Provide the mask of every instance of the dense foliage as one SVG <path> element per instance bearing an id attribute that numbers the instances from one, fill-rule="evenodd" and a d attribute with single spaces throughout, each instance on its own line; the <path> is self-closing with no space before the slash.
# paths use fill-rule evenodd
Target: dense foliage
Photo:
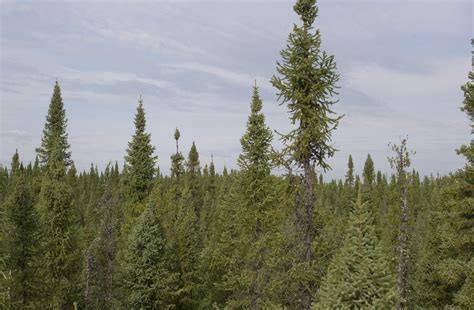
<path id="1" fill-rule="evenodd" d="M 14 152 L 11 164 L 0 169 L 0 309 L 322 309 L 451 308 L 468 309 L 474 307 L 474 141 L 456 150 L 467 159 L 466 167 L 449 175 L 420 177 L 415 169 L 409 170 L 411 154 L 404 139 L 400 145 L 392 145 L 393 155 L 389 160 L 394 170 L 392 175 L 379 171 L 371 156 L 363 163 L 354 163 L 352 156 L 348 158 L 347 172 L 343 180 L 323 180 L 329 159 L 336 151 L 330 137 L 340 118 L 333 112 L 338 78 L 334 58 L 321 50 L 321 35 L 314 25 L 318 10 L 314 0 L 298 0 L 294 7 L 302 22 L 294 26 L 272 82 L 282 103 L 287 105 L 293 130 L 282 135 L 283 150 L 273 149 L 274 134 L 266 123 L 258 87 L 253 87 L 246 129 L 240 141 L 241 151 L 237 159 L 239 170 L 217 172 L 213 161 L 204 164 L 199 157 L 198 144 L 193 142 L 185 158 L 180 148 L 180 130 L 175 130 L 176 151 L 171 157 L 171 171 L 162 173 L 158 167 L 155 149 L 146 130 L 145 108 L 140 98 L 134 120 L 135 130 L 124 156 L 124 169 L 111 162 L 103 172 L 92 164 L 89 170 L 76 172 L 68 141 L 66 112 L 59 84 L 55 83 L 37 158 L 34 163 L 22 164 L 18 151 Z M 472 132 L 474 115 L 474 72 L 470 72 L 467 84 L 463 86 L 464 100 L 461 108 L 470 118 Z M 283 174 L 271 174 L 276 166 Z M 355 166 L 364 166 L 359 173 Z"/>

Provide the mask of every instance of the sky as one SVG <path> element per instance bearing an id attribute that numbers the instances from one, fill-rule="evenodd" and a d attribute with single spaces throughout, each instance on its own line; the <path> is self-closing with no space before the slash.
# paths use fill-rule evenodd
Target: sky
<path id="1" fill-rule="evenodd" d="M 218 169 L 235 167 L 249 111 L 252 89 L 255 79 L 260 89 L 267 123 L 273 131 L 286 132 L 291 128 L 286 107 L 279 104 L 276 92 L 268 80 L 276 73 L 276 63 L 298 16 L 292 11 L 293 1 L 256 0 L 252 1 L 41 1 L 0 0 L 0 164 L 9 165 L 16 147 L 24 163 L 34 160 L 36 147 L 40 146 L 42 131 L 55 80 L 59 80 L 68 119 L 68 130 L 73 160 L 79 170 L 88 169 L 92 161 L 101 169 L 111 160 L 121 163 L 134 130 L 133 119 L 138 99 L 142 96 L 147 118 L 147 131 L 151 133 L 161 171 L 168 174 L 174 146 L 173 132 L 177 126 L 181 132 L 180 149 L 186 156 L 193 141 L 197 144 L 202 166 L 210 161 L 212 156 Z M 390 170 L 386 157 L 391 154 L 387 144 L 408 136 L 409 147 L 416 151 L 411 165 L 423 175 L 448 173 L 462 167 L 465 162 L 454 150 L 471 139 L 468 119 L 459 109 L 464 97 L 459 87 L 466 82 L 471 65 L 470 39 L 473 35 L 473 6 L 471 0 L 318 0 L 319 15 L 315 23 L 322 35 L 322 49 L 335 56 L 340 76 L 338 102 L 333 109 L 344 116 L 333 136 L 333 143 L 340 151 L 329 161 L 333 169 L 326 176 L 336 179 L 345 175 L 348 155 L 352 153 L 357 171 L 361 171 L 368 152 L 373 157 L 376 167 L 387 174 Z M 282 145 L 275 132 L 274 145 L 279 149 Z"/>

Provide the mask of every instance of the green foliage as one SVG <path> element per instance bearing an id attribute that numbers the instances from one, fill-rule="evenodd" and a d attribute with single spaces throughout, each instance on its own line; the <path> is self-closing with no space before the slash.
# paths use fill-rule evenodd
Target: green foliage
<path id="1" fill-rule="evenodd" d="M 354 186 L 354 165 L 353 160 L 351 155 L 349 155 L 348 164 L 348 169 L 346 174 L 345 185 L 351 188 Z"/>
<path id="2" fill-rule="evenodd" d="M 61 95 L 61 90 L 58 81 L 56 81 L 44 128 L 41 146 L 36 149 L 41 163 L 46 167 L 51 161 L 51 157 L 56 156 L 62 160 L 62 166 L 67 167 L 73 162 L 70 160 L 71 154 L 69 150 L 70 146 L 68 142 L 67 123 L 66 113 Z M 53 151 L 58 152 L 57 156 L 52 154 Z"/>
<path id="3" fill-rule="evenodd" d="M 130 308 L 137 309 L 171 309 L 175 307 L 174 301 L 177 290 L 177 274 L 172 272 L 168 269 L 165 250 L 165 243 L 161 226 L 156 213 L 156 207 L 150 204 L 142 214 L 128 246 L 129 253 L 127 257 L 126 270 L 126 285 L 130 291 L 128 298 L 128 304 Z"/>
<path id="4" fill-rule="evenodd" d="M 105 173 L 105 179 L 104 188 L 102 196 L 99 200 L 99 212 L 98 217 L 100 224 L 95 238 L 90 244 L 85 254 L 86 283 L 85 288 L 85 308 L 90 309 L 109 309 L 113 307 L 113 276 L 114 270 L 113 265 L 116 254 L 117 219 L 118 195 L 117 191 L 114 187 L 113 178 L 108 167 Z"/>
<path id="5" fill-rule="evenodd" d="M 266 124 L 258 87 L 254 86 L 246 129 L 240 141 L 242 149 L 237 161 L 239 170 L 216 171 L 213 158 L 204 164 L 194 141 L 185 160 L 179 148 L 180 131 L 175 129 L 176 152 L 171 156 L 170 176 L 160 174 L 150 135 L 146 130 L 145 112 L 140 98 L 134 120 L 135 132 L 128 145 L 123 171 L 116 164 L 102 171 L 94 164 L 86 171 L 77 171 L 72 159 L 68 141 L 66 114 L 59 84 L 55 84 L 35 162 L 23 165 L 16 150 L 9 169 L 0 166 L 0 309 L 311 309 L 376 309 L 397 308 L 432 309 L 472 309 L 474 304 L 474 202 L 474 141 L 456 151 L 468 160 L 464 168 L 448 176 L 425 176 L 422 180 L 416 169 L 409 173 L 410 155 L 404 139 L 400 145 L 391 146 L 396 155 L 389 159 L 395 172 L 390 176 L 377 171 L 369 154 L 360 177 L 355 171 L 352 156 L 348 158 L 347 173 L 343 179 L 332 180 L 322 174 L 329 168 L 328 160 L 336 151 L 331 137 L 341 118 L 333 111 L 338 79 L 334 57 L 322 51 L 320 33 L 313 27 L 318 11 L 315 0 L 297 0 L 294 9 L 301 19 L 290 34 L 272 83 L 277 89 L 280 103 L 287 105 L 293 129 L 282 135 L 283 149 L 277 153 L 272 148 L 273 133 Z M 464 98 L 462 110 L 467 113 L 474 134 L 474 75 L 471 71 L 468 83 L 462 87 Z M 276 166 L 284 166 L 286 174 L 271 174 Z M 395 290 L 394 271 L 398 274 L 398 297 Z"/>
<path id="6" fill-rule="evenodd" d="M 366 161 L 364 165 L 363 174 L 364 186 L 370 188 L 371 188 L 373 183 L 375 180 L 375 172 L 374 163 L 369 153 L 366 160 Z"/>
<path id="7" fill-rule="evenodd" d="M 307 162 L 313 162 L 325 170 L 330 168 L 327 162 L 327 158 L 332 157 L 336 150 L 331 141 L 331 134 L 336 128 L 341 117 L 335 116 L 332 107 L 337 101 L 331 98 L 337 94 L 335 85 L 339 79 L 336 69 L 334 57 L 321 50 L 321 38 L 319 30 L 313 31 L 313 24 L 319 12 L 314 0 L 298 0 L 293 8 L 303 22 L 301 26 L 294 25 L 293 29 L 288 38 L 286 49 L 281 51 L 282 62 L 277 62 L 277 70 L 281 77 L 274 76 L 271 81 L 274 87 L 278 90 L 278 94 L 281 104 L 287 104 L 292 124 L 296 123 L 297 127 L 281 137 L 285 145 L 283 153 L 289 155 L 292 161 L 301 167 Z"/>
<path id="8" fill-rule="evenodd" d="M 5 211 L 5 217 L 2 226 L 2 231 L 5 238 L 4 242 L 6 247 L 5 266 L 1 269 L 9 274 L 11 278 L 7 283 L 9 294 L 9 303 L 12 308 L 32 308 L 38 297 L 39 291 L 39 283 L 37 275 L 38 261 L 38 253 L 39 229 L 37 221 L 37 213 L 34 208 L 31 188 L 29 188 L 25 175 L 26 173 L 20 166 L 18 152 L 16 152 L 12 159 L 11 172 L 11 180 L 9 188 L 10 193 L 4 205 Z"/>
<path id="9" fill-rule="evenodd" d="M 151 135 L 145 132 L 146 122 L 145 113 L 142 100 L 140 98 L 134 120 L 135 128 L 135 132 L 131 140 L 128 144 L 127 153 L 125 157 L 125 181 L 128 191 L 128 195 L 132 203 L 136 203 L 143 202 L 145 198 L 149 195 L 153 185 L 153 181 L 156 171 L 155 165 L 156 165 L 157 156 L 154 156 L 155 148 L 151 143 Z"/>
<path id="10" fill-rule="evenodd" d="M 414 284 L 416 303 L 424 307 L 449 307 L 470 308 L 474 303 L 474 258 L 474 189 L 473 144 L 471 139 L 471 144 L 467 146 L 462 146 L 458 152 L 466 157 L 468 161 L 465 167 L 450 178 L 447 186 L 442 190 L 440 200 L 429 214 L 429 221 L 427 227 L 427 236 L 423 243 L 423 252 L 419 260 L 419 267 L 416 271 Z M 474 74 L 469 72 L 469 82 L 462 87 L 464 94 L 464 100 L 462 109 L 469 116 L 472 129 L 474 112 Z"/>
<path id="11" fill-rule="evenodd" d="M 335 255 L 328 268 L 328 273 L 319 290 L 316 297 L 317 302 L 313 305 L 313 309 L 372 309 L 393 308 L 395 304 L 395 285 L 393 276 L 390 271 L 387 259 L 384 254 L 375 233 L 372 216 L 368 208 L 362 203 L 360 195 L 357 202 L 348 227 L 343 245 Z"/>

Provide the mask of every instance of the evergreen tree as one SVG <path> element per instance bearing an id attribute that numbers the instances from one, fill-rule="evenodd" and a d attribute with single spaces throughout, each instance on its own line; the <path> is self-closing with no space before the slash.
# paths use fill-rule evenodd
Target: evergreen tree
<path id="1" fill-rule="evenodd" d="M 146 122 L 145 113 L 141 97 L 136 112 L 134 121 L 135 127 L 135 133 L 132 137 L 132 140 L 128 143 L 127 154 L 125 158 L 126 179 L 125 179 L 128 192 L 132 203 L 143 202 L 145 198 L 149 195 L 153 185 L 153 181 L 156 171 L 156 164 L 157 156 L 154 156 L 155 148 L 151 143 L 151 135 L 145 132 Z"/>
<path id="2" fill-rule="evenodd" d="M 364 186 L 370 189 L 375 180 L 375 172 L 374 163 L 370 155 L 368 153 L 366 161 L 364 165 L 363 174 Z"/>
<path id="3" fill-rule="evenodd" d="M 172 165 L 171 166 L 171 171 L 172 177 L 176 178 L 176 182 L 179 183 L 180 178 L 184 171 L 183 163 L 184 159 L 183 155 L 179 151 L 179 144 L 180 132 L 178 128 L 177 127 L 174 134 L 174 138 L 176 143 L 176 152 L 175 154 L 171 156 Z"/>
<path id="4" fill-rule="evenodd" d="M 60 89 L 57 82 L 56 83 L 45 126 L 44 135 L 42 141 L 42 145 L 38 150 L 38 155 L 42 161 L 44 170 L 39 201 L 42 242 L 42 259 L 41 270 L 46 290 L 44 295 L 47 307 L 60 308 L 67 308 L 72 307 L 73 300 L 77 297 L 77 291 L 78 253 L 76 227 L 76 210 L 72 210 L 72 196 L 71 189 L 66 180 L 67 167 L 71 164 L 69 146 L 67 140 L 65 112 L 60 94 Z"/>
<path id="5" fill-rule="evenodd" d="M 186 187 L 188 188 L 190 199 L 189 203 L 192 204 L 197 216 L 199 217 L 203 201 L 202 193 L 201 180 L 201 174 L 199 158 L 199 154 L 196 147 L 195 143 L 194 141 L 188 155 L 188 159 L 186 163 Z"/>
<path id="6" fill-rule="evenodd" d="M 410 165 L 410 154 L 415 154 L 407 149 L 407 140 L 403 139 L 400 145 L 391 145 L 392 151 L 396 154 L 391 158 L 389 158 L 390 165 L 396 171 L 396 177 L 397 187 L 399 191 L 400 205 L 400 217 L 399 240 L 399 257 L 397 271 L 398 275 L 397 284 L 399 295 L 399 299 L 397 305 L 397 309 L 404 309 L 408 307 L 409 288 L 408 275 L 409 275 L 408 266 L 409 251 L 408 246 L 408 188 L 408 178 L 409 176 L 406 170 Z"/>
<path id="7" fill-rule="evenodd" d="M 383 252 L 376 235 L 372 215 L 366 205 L 362 203 L 360 191 L 359 197 L 355 206 L 342 248 L 336 254 L 329 266 L 327 275 L 318 292 L 316 298 L 317 302 L 313 305 L 313 309 L 389 309 L 395 306 L 394 280 L 389 268 L 388 261 Z"/>
<path id="8" fill-rule="evenodd" d="M 176 307 L 172 302 L 175 298 L 177 291 L 177 275 L 168 269 L 165 250 L 165 242 L 163 235 L 162 228 L 156 213 L 156 206 L 149 205 L 142 214 L 129 244 L 129 253 L 126 266 L 127 275 L 125 279 L 126 284 L 130 291 L 128 298 L 129 307 L 133 309 L 170 309 Z"/>
<path id="9" fill-rule="evenodd" d="M 113 306 L 113 297 L 112 293 L 113 285 L 113 264 L 116 253 L 116 237 L 117 233 L 116 228 L 117 219 L 118 195 L 117 191 L 113 186 L 113 176 L 108 166 L 105 173 L 105 180 L 103 193 L 100 199 L 99 204 L 100 209 L 99 214 L 100 225 L 95 239 L 91 242 L 85 255 L 86 261 L 85 307 L 88 309 L 111 309 Z"/>
<path id="10" fill-rule="evenodd" d="M 354 185 L 354 167 L 353 160 L 351 155 L 349 155 L 348 164 L 348 169 L 346 175 L 345 184 L 350 188 L 352 188 Z"/>
<path id="11" fill-rule="evenodd" d="M 20 167 L 18 151 L 16 151 L 12 159 L 11 172 L 11 180 L 9 188 L 10 193 L 5 203 L 5 220 L 2 228 L 6 243 L 6 250 L 7 256 L 6 269 L 11 272 L 11 280 L 9 284 L 10 300 L 10 306 L 13 308 L 28 308 L 33 307 L 38 295 L 39 282 L 36 275 L 37 271 L 39 231 L 37 215 L 33 205 L 32 189 L 28 187 L 27 179 L 24 171 Z"/>
<path id="12" fill-rule="evenodd" d="M 61 95 L 61 90 L 58 81 L 56 81 L 44 128 L 41 146 L 36 149 L 41 163 L 45 166 L 55 161 L 50 159 L 53 155 L 52 152 L 56 152 L 59 153 L 54 155 L 57 159 L 62 161 L 61 164 L 67 168 L 72 162 L 71 159 L 70 146 L 68 142 L 67 123 L 66 113 Z"/>
<path id="13" fill-rule="evenodd" d="M 441 192 L 440 202 L 430 215 L 429 229 L 425 243 L 423 255 L 419 262 L 421 266 L 415 276 L 415 294 L 417 304 L 425 307 L 470 309 L 474 303 L 474 188 L 474 140 L 472 138 L 470 144 L 461 146 L 457 153 L 466 157 L 467 161 L 466 166 L 451 177 L 448 184 Z M 461 88 L 464 94 L 464 100 L 461 110 L 466 112 L 470 122 L 471 136 L 474 132 L 474 69 L 468 75 L 468 82 Z M 474 39 L 471 43 L 474 47 Z"/>
<path id="14" fill-rule="evenodd" d="M 278 234 L 277 228 L 278 222 L 278 210 L 276 210 L 276 194 L 270 174 L 271 166 L 271 149 L 272 135 L 271 131 L 265 123 L 265 118 L 262 109 L 262 105 L 257 86 L 254 86 L 253 91 L 250 114 L 248 118 L 246 131 L 241 140 L 242 151 L 238 159 L 238 164 L 241 169 L 236 183 L 237 187 L 232 194 L 236 195 L 234 207 L 236 218 L 231 219 L 235 222 L 229 224 L 235 226 L 236 240 L 233 255 L 229 257 L 235 269 L 230 268 L 225 276 L 224 286 L 231 292 L 227 304 L 232 308 L 256 308 L 269 307 L 271 303 L 272 274 L 269 261 L 275 262 L 274 252 Z"/>
<path id="15" fill-rule="evenodd" d="M 287 48 L 281 51 L 282 63 L 277 63 L 277 70 L 281 77 L 272 77 L 272 85 L 277 88 L 281 104 L 286 104 L 290 113 L 290 120 L 297 127 L 281 137 L 284 144 L 283 154 L 289 156 L 289 161 L 299 168 L 303 168 L 303 190 L 299 196 L 298 211 L 298 226 L 301 233 L 301 241 L 304 247 L 301 254 L 302 262 L 302 273 L 306 273 L 312 266 L 314 259 L 312 244 L 315 234 L 313 222 L 313 209 L 315 204 L 314 189 L 314 165 L 326 170 L 330 168 L 327 159 L 333 156 L 336 150 L 331 142 L 331 134 L 338 124 L 340 117 L 335 116 L 331 107 L 337 102 L 331 98 L 336 94 L 336 83 L 339 79 L 334 58 L 321 50 L 321 40 L 319 30 L 314 31 L 313 24 L 318 12 L 315 0 L 297 0 L 293 10 L 299 15 L 302 22 L 302 26 L 294 25 L 293 30 L 288 39 Z M 301 309 L 310 309 L 312 295 L 311 292 L 315 284 L 310 281 L 301 279 Z"/>
<path id="16" fill-rule="evenodd" d="M 185 308 L 195 308 L 199 301 L 198 275 L 197 270 L 201 244 L 199 226 L 199 213 L 202 205 L 201 178 L 199 155 L 194 141 L 187 158 L 186 167 L 184 182 L 184 186 L 177 207 L 176 221 L 174 231 L 176 240 L 175 249 L 178 261 L 180 277 L 180 289 L 181 293 L 178 307 Z M 179 171 L 180 162 L 179 151 L 174 159 L 178 161 L 174 167 L 178 167 L 175 171 Z"/>

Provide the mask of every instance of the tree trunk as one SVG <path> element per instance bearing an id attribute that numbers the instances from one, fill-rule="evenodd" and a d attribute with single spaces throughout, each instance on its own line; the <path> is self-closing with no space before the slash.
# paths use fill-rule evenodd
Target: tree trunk
<path id="1" fill-rule="evenodd" d="M 303 261 L 308 265 L 306 266 L 311 267 L 313 259 L 312 247 L 312 243 L 314 239 L 313 214 L 314 204 L 315 199 L 313 181 L 313 172 L 309 160 L 305 160 L 303 181 L 304 185 L 304 202 L 302 208 L 304 208 L 302 213 L 303 215 L 301 221 L 303 236 Z M 312 294 L 309 283 L 307 283 L 302 288 L 302 300 L 301 309 L 310 310 L 312 301 Z"/>
<path id="2" fill-rule="evenodd" d="M 406 309 L 408 301 L 407 299 L 408 291 L 408 276 L 407 272 L 408 256 L 408 237 L 407 233 L 408 221 L 408 212 L 407 191 L 406 180 L 403 181 L 401 192 L 401 219 L 400 228 L 399 243 L 400 241 L 399 250 L 399 257 L 398 272 L 397 285 L 399 293 L 399 299 L 397 309 Z"/>

